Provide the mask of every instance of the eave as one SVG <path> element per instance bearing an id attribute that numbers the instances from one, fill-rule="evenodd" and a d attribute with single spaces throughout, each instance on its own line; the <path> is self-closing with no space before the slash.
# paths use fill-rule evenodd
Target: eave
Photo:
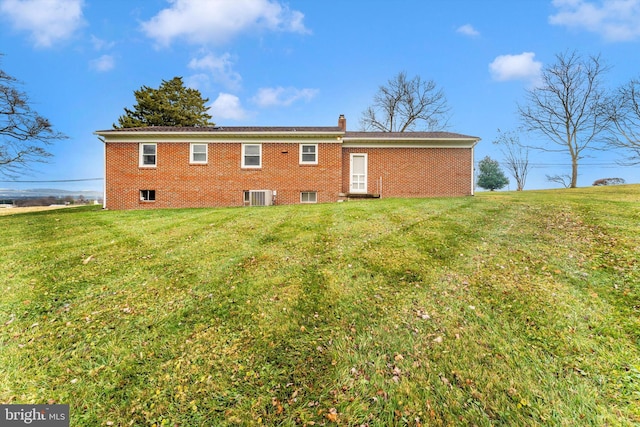
<path id="1" fill-rule="evenodd" d="M 474 137 L 470 138 L 402 138 L 376 138 L 364 137 L 360 138 L 344 137 L 342 146 L 346 148 L 473 148 L 481 139 Z"/>
<path id="2" fill-rule="evenodd" d="M 296 130 L 282 131 L 278 130 L 270 131 L 224 131 L 208 132 L 186 131 L 171 131 L 167 132 L 157 131 L 146 132 L 142 131 L 126 131 L 122 130 L 114 131 L 95 131 L 94 133 L 105 143 L 126 142 L 134 143 L 153 142 L 172 142 L 179 143 L 190 142 L 217 143 L 234 142 L 238 143 L 247 142 L 258 142 L 271 143 L 294 142 L 302 140 L 306 142 L 341 143 L 344 132 L 340 131 L 300 131 Z"/>

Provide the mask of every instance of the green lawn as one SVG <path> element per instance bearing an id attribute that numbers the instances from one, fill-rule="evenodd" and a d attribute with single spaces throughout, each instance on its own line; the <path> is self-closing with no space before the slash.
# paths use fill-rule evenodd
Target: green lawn
<path id="1" fill-rule="evenodd" d="M 640 419 L 640 185 L 567 190 L 485 193 L 473 197 L 446 199 L 394 199 L 330 204 L 241 208 L 140 211 L 103 211 L 95 207 L 0 216 L 0 403 L 70 403 L 71 426 L 121 426 L 330 425 L 357 426 L 502 425 L 509 426 L 638 425 Z"/>

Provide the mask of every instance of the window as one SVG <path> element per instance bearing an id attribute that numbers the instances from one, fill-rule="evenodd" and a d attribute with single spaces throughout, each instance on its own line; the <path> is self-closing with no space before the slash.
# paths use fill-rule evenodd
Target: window
<path id="1" fill-rule="evenodd" d="M 145 202 L 151 201 L 155 201 L 156 199 L 155 190 L 140 190 L 140 201 L 147 201 Z"/>
<path id="2" fill-rule="evenodd" d="M 317 201 L 317 192 L 313 191 L 304 191 L 306 192 L 301 192 L 301 203 L 316 203 Z"/>
<path id="3" fill-rule="evenodd" d="M 206 164 L 208 156 L 208 144 L 201 144 L 191 143 L 190 146 L 190 163 L 195 164 Z"/>
<path id="4" fill-rule="evenodd" d="M 300 147 L 300 164 L 318 164 L 317 157 L 317 144 L 301 144 Z"/>
<path id="5" fill-rule="evenodd" d="M 157 149 L 157 144 L 150 144 L 144 143 L 140 145 L 140 167 L 155 167 L 157 162 L 157 155 L 156 157 Z"/>
<path id="6" fill-rule="evenodd" d="M 261 168 L 261 144 L 242 144 L 242 167 L 249 168 Z"/>

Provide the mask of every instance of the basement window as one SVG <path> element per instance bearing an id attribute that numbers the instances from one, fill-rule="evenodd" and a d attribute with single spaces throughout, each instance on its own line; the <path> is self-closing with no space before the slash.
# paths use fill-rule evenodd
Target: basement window
<path id="1" fill-rule="evenodd" d="M 156 200 L 156 194 L 155 190 L 140 190 L 140 201 L 147 202 L 152 202 Z"/>
<path id="2" fill-rule="evenodd" d="M 305 192 L 301 192 L 301 203 L 316 203 L 317 201 L 317 192 L 313 191 L 303 191 Z"/>

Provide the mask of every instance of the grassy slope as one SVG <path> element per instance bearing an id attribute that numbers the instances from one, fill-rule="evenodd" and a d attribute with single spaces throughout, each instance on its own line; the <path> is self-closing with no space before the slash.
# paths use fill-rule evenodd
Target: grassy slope
<path id="1" fill-rule="evenodd" d="M 623 186 L 562 191 L 480 194 L 474 198 L 393 200 L 322 205 L 251 208 L 114 212 L 88 208 L 17 215 L 0 218 L 0 259 L 3 265 L 0 306 L 0 403 L 70 403 L 73 426 L 122 425 L 346 425 L 630 425 L 640 422 L 640 271 L 636 258 L 640 248 L 640 186 Z"/>

